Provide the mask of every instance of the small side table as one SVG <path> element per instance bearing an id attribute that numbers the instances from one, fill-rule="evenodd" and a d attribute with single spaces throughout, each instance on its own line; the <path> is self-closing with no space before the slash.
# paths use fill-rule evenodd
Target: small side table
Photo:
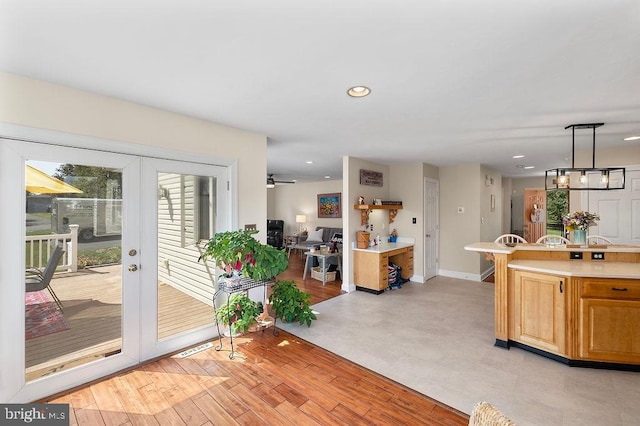
<path id="1" fill-rule="evenodd" d="M 310 269 L 311 258 L 314 257 L 318 258 L 320 260 L 322 275 L 322 283 L 324 287 L 326 283 L 326 260 L 332 258 L 337 258 L 338 262 L 338 269 L 342 275 L 342 252 L 328 253 L 324 253 L 324 254 L 319 251 L 312 252 L 308 251 L 304 253 L 306 257 L 305 265 L 303 275 L 303 280 L 307 280 L 306 279 L 307 270 Z"/>
<path id="2" fill-rule="evenodd" d="M 287 254 L 289 258 L 292 250 L 300 249 L 302 248 L 297 246 L 300 240 L 300 236 L 296 235 L 292 235 L 294 236 L 286 236 L 285 239 L 285 246 L 287 250 Z"/>

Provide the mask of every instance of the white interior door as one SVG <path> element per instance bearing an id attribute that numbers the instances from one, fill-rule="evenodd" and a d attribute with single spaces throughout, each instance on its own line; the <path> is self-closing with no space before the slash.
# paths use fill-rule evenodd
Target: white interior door
<path id="1" fill-rule="evenodd" d="M 140 359 L 140 279 L 139 270 L 140 232 L 140 157 L 21 141 L 0 139 L 0 191 L 4 199 L 0 213 L 0 233 L 4 241 L 0 245 L 0 333 L 3 347 L 0 353 L 0 400 L 19 402 L 31 401 L 106 375 L 138 363 Z M 55 246 L 60 246 L 64 251 L 61 270 L 48 281 L 49 287 L 39 290 L 26 284 L 25 271 L 29 267 L 45 267 Z M 80 229 L 99 231 L 108 223 L 113 234 L 100 241 L 79 242 L 69 233 L 75 224 Z M 99 246 L 103 242 L 114 258 L 110 266 L 93 269 L 81 267 L 76 271 L 78 263 L 87 262 L 108 250 Z M 50 176 L 63 165 L 65 175 L 75 192 Z M 39 200 L 47 203 L 45 210 L 37 210 L 37 203 L 26 202 Z M 39 166 L 41 174 L 34 177 L 28 165 Z M 40 220 L 44 229 L 33 229 L 32 224 Z M 60 214 L 60 221 L 54 219 L 54 210 Z M 38 177 L 46 182 L 34 182 Z"/>
<path id="2" fill-rule="evenodd" d="M 604 236 L 616 244 L 631 244 L 636 245 L 640 244 L 640 170 L 627 169 L 626 176 L 625 189 L 621 190 L 599 191 L 588 191 L 588 211 L 598 213 L 600 217 L 599 225 L 589 228 L 589 234 Z"/>
<path id="3" fill-rule="evenodd" d="M 425 178 L 424 186 L 425 190 L 424 198 L 425 202 L 424 209 L 425 213 L 424 218 L 425 241 L 424 264 L 424 277 L 425 281 L 436 276 L 438 271 L 439 224 L 439 182 L 433 179 Z"/>

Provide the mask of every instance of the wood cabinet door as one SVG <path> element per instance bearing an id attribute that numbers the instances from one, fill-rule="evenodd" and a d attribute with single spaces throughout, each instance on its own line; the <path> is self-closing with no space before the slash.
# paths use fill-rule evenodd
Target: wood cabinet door
<path id="1" fill-rule="evenodd" d="M 581 336 L 580 357 L 587 359 L 601 361 L 612 361 L 634 363 L 640 363 L 640 300 L 621 300 L 582 298 L 580 302 L 580 332 Z"/>
<path id="2" fill-rule="evenodd" d="M 354 251 L 354 285 L 377 291 L 384 290 L 388 285 L 388 273 L 387 269 L 388 263 L 388 256 L 384 254 L 363 252 L 361 251 Z"/>
<path id="3" fill-rule="evenodd" d="M 514 321 L 515 331 L 514 340 L 527 344 L 533 347 L 561 355 L 565 355 L 565 295 L 566 289 L 564 278 L 555 276 L 521 271 L 515 271 L 514 304 Z"/>

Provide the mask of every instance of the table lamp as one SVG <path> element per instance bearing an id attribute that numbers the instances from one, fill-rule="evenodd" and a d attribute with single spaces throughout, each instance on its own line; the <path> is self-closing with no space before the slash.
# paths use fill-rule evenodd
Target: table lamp
<path id="1" fill-rule="evenodd" d="M 306 215 L 296 215 L 296 223 L 300 224 L 299 225 L 299 229 L 298 233 L 299 235 L 302 234 L 302 227 L 304 223 L 306 223 L 307 218 Z"/>

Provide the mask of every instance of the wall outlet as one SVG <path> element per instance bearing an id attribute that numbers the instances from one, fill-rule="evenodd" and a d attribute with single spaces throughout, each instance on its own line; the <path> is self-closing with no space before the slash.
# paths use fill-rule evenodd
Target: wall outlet
<path id="1" fill-rule="evenodd" d="M 592 252 L 591 255 L 591 259 L 594 260 L 604 260 L 605 256 L 604 252 Z"/>

